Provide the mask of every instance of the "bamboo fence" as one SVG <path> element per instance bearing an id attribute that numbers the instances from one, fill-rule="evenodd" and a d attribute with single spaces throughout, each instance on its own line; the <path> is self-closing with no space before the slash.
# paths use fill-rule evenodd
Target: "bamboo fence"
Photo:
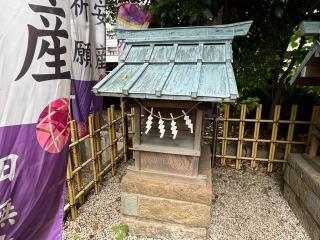
<path id="1" fill-rule="evenodd" d="M 247 118 L 247 105 L 241 105 L 240 116 L 237 118 L 231 118 L 230 104 L 225 104 L 223 115 L 212 118 L 207 118 L 205 120 L 214 121 L 221 126 L 221 132 L 215 136 L 206 136 L 203 138 L 213 139 L 212 149 L 214 159 L 220 159 L 221 166 L 232 165 L 239 171 L 244 161 L 249 161 L 251 168 L 256 169 L 257 165 L 257 162 L 267 163 L 267 171 L 272 172 L 274 167 L 274 163 L 286 163 L 293 146 L 296 145 L 304 146 L 302 152 L 310 145 L 311 138 L 310 138 L 312 122 L 316 121 L 314 117 L 307 121 L 305 120 L 297 120 L 298 105 L 292 105 L 289 119 L 280 120 L 281 106 L 277 105 L 275 108 L 273 119 L 262 119 L 262 105 L 258 106 L 255 111 L 255 118 Z M 297 125 L 305 125 L 308 130 L 304 133 L 309 137 L 302 139 L 294 140 L 294 132 Z M 278 139 L 279 131 L 279 124 L 286 125 L 288 127 L 285 135 L 285 139 Z M 262 129 L 261 124 L 267 124 L 271 125 L 270 135 L 265 136 L 261 136 Z M 269 144 L 268 151 L 268 156 L 264 157 L 259 156 L 259 148 L 264 147 Z M 282 146 L 283 153 L 283 157 L 280 159 L 275 158 L 280 146 Z M 248 122 L 255 126 L 250 126 L 252 131 L 251 136 L 244 136 L 248 128 Z M 230 124 L 237 124 L 238 130 L 230 134 Z M 313 106 L 312 116 L 315 116 L 320 110 L 320 106 Z M 248 157 L 244 152 L 244 144 L 249 147 L 250 153 Z M 235 153 L 228 153 L 228 149 L 230 149 L 232 144 L 235 149 Z M 217 151 L 216 145 L 220 145 L 219 151 Z"/>
<path id="2" fill-rule="evenodd" d="M 257 106 L 253 117 L 248 118 L 247 105 L 241 105 L 240 113 L 239 117 L 229 117 L 235 115 L 234 110 L 230 104 L 225 104 L 223 114 L 212 117 L 206 117 L 205 120 L 210 122 L 213 126 L 210 132 L 204 130 L 203 139 L 209 141 L 212 147 L 212 155 L 213 159 L 220 159 L 221 166 L 231 165 L 240 170 L 245 162 L 249 162 L 251 168 L 256 169 L 259 163 L 265 163 L 268 172 L 273 172 L 275 163 L 286 163 L 293 146 L 302 146 L 303 151 L 308 149 L 312 140 L 312 126 L 318 121 L 316 116 L 320 116 L 320 106 L 313 107 L 312 115 L 310 120 L 297 120 L 298 106 L 293 104 L 289 119 L 280 119 L 281 106 L 276 106 L 273 119 L 262 119 L 262 105 Z M 78 207 L 84 203 L 86 195 L 93 189 L 96 194 L 100 191 L 100 186 L 107 172 L 111 172 L 115 176 L 117 164 L 123 159 L 125 161 L 132 158 L 132 150 L 135 128 L 135 108 L 131 108 L 128 114 L 123 103 L 121 103 L 121 110 L 118 118 L 113 105 L 107 109 L 106 114 L 107 123 L 101 126 L 100 122 L 101 116 L 97 115 L 90 115 L 88 119 L 89 134 L 79 139 L 77 134 L 78 130 L 74 121 L 70 121 L 71 133 L 71 142 L 69 146 L 69 151 L 67 169 L 67 200 L 64 209 L 65 213 L 70 212 L 71 218 L 75 219 L 77 216 Z M 295 139 L 295 130 L 298 125 L 304 125 L 306 130 L 306 139 Z M 81 149 L 86 140 L 89 144 L 90 157 L 86 160 L 81 154 Z M 279 139 L 279 124 L 284 124 L 288 127 L 285 134 L 285 138 Z M 84 167 L 89 167 L 91 172 L 89 182 L 84 184 Z M 259 150 L 268 145 L 268 153 L 263 157 L 259 156 Z M 268 135 L 262 134 L 265 130 L 262 125 L 267 123 L 271 128 Z M 283 154 L 282 158 L 277 158 L 280 144 L 285 147 L 282 147 Z M 250 154 L 244 153 L 244 149 L 250 147 Z M 238 126 L 235 131 L 229 131 L 235 124 Z M 102 141 L 107 138 L 107 144 L 103 146 Z M 233 145 L 234 153 L 229 153 Z M 251 136 L 247 135 L 249 128 Z M 109 157 L 104 160 L 104 155 Z M 108 154 L 103 154 L 106 150 Z"/>
<path id="3" fill-rule="evenodd" d="M 116 167 L 118 162 L 122 159 L 127 162 L 127 118 L 124 103 L 121 103 L 121 113 L 119 117 L 116 117 L 115 109 L 113 105 L 107 109 L 107 123 L 101 126 L 100 121 L 101 117 L 97 114 L 88 116 L 88 134 L 80 139 L 78 137 L 78 130 L 74 120 L 70 121 L 71 135 L 71 142 L 69 146 L 69 150 L 67 166 L 67 190 L 66 203 L 64 207 L 64 212 L 66 213 L 70 211 L 71 220 L 77 218 L 78 207 L 85 202 L 85 197 L 93 188 L 95 194 L 99 193 L 101 183 L 105 174 L 110 171 L 113 176 L 116 174 Z M 87 160 L 81 153 L 80 148 L 83 147 L 85 142 L 89 143 L 88 149 L 90 156 Z M 84 176 L 83 172 L 86 167 L 90 169 L 89 180 L 88 184 L 84 184 Z M 102 145 L 103 136 L 107 136 L 108 140 L 105 146 Z M 109 156 L 106 160 L 102 158 L 107 155 Z M 106 150 L 108 154 L 103 154 Z M 119 131 L 117 128 L 119 125 Z"/>

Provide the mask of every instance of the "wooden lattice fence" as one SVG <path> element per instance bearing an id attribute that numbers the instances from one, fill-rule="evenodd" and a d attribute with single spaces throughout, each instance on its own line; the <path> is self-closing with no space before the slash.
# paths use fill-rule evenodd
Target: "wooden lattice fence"
<path id="1" fill-rule="evenodd" d="M 303 146 L 294 150 L 304 152 L 310 143 L 311 125 L 312 121 L 315 121 L 314 117 L 320 110 L 319 106 L 313 107 L 312 116 L 309 117 L 310 120 L 297 120 L 298 105 L 292 105 L 289 119 L 280 119 L 281 105 L 276 105 L 273 119 L 262 119 L 262 104 L 255 109 L 255 117 L 247 118 L 247 105 L 241 105 L 240 113 L 240 117 L 231 117 L 230 104 L 226 104 L 221 115 L 214 118 L 208 118 L 206 119 L 216 121 L 216 125 L 222 129 L 216 128 L 217 132 L 213 142 L 213 150 L 216 160 L 220 160 L 221 166 L 232 165 L 239 170 L 244 161 L 249 161 L 251 168 L 255 169 L 258 162 L 267 163 L 267 172 L 273 172 L 274 163 L 286 163 L 293 146 Z M 295 129 L 303 124 L 305 131 L 298 134 L 305 135 L 305 138 L 295 139 Z M 282 138 L 279 139 L 279 125 L 287 125 L 281 129 L 286 129 L 284 134 L 282 131 Z M 261 148 L 268 148 L 266 156 L 260 156 Z M 262 124 L 268 125 L 268 127 L 262 128 Z M 205 138 L 211 139 L 213 136 L 206 136 Z M 230 131 L 231 128 L 236 129 L 236 131 Z M 283 154 L 276 154 L 282 150 Z M 233 149 L 235 151 L 229 151 Z"/>

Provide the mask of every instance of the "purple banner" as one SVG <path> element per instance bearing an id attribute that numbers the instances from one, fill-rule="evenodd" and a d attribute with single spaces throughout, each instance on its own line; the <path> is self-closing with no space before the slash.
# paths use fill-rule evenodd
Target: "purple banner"
<path id="1" fill-rule="evenodd" d="M 72 63 L 72 69 L 71 73 L 72 77 L 72 104 L 72 109 L 73 117 L 77 124 L 79 137 L 82 137 L 88 133 L 87 126 L 86 128 L 88 115 L 93 112 L 102 110 L 102 97 L 94 97 L 91 90 L 94 85 L 105 76 L 106 63 L 105 36 L 106 9 L 105 0 L 86 0 L 80 1 L 74 0 L 70 2 L 72 26 L 71 24 L 72 54 L 73 58 Z"/>
<path id="2" fill-rule="evenodd" d="M 1 1 L 0 6 L 2 10 L 1 17 L 0 33 L 4 33 L 0 39 L 1 52 L 0 57 L 0 198 L 0 240 L 61 240 L 63 220 L 64 192 L 69 136 L 69 125 L 68 121 L 69 111 L 71 53 L 69 5 L 63 0 L 18 0 L 14 1 Z"/>
<path id="3" fill-rule="evenodd" d="M 75 98 L 71 101 L 72 107 L 73 117 L 77 124 L 78 133 L 79 137 L 85 136 L 88 132 L 86 125 L 87 119 L 90 113 L 94 112 L 98 112 L 102 111 L 102 106 L 103 98 L 95 96 L 91 90 L 93 86 L 98 82 L 96 81 L 90 81 L 72 80 L 71 93 Z"/>

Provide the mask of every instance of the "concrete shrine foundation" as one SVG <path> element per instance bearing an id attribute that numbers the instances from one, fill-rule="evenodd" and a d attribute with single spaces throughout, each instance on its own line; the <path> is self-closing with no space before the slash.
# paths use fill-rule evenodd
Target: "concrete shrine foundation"
<path id="1" fill-rule="evenodd" d="M 210 223 L 211 213 L 211 203 L 213 194 L 212 187 L 212 180 L 210 154 L 209 146 L 202 147 L 202 153 L 199 163 L 199 176 L 193 177 L 174 175 L 152 171 L 135 170 L 134 167 L 128 168 L 127 174 L 123 179 L 121 185 L 122 194 L 121 199 L 121 211 L 123 215 L 123 222 L 129 226 L 129 231 L 131 235 L 140 235 L 154 237 L 165 237 L 173 239 L 205 239 L 207 235 L 207 228 Z"/>

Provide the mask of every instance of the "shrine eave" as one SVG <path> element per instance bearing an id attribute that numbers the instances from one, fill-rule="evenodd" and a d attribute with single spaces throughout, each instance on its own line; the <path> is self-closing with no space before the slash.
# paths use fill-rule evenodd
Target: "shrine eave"
<path id="1" fill-rule="evenodd" d="M 130 30 L 119 30 L 117 38 L 126 40 L 126 46 L 119 60 L 119 65 L 93 88 L 93 92 L 97 95 L 102 96 L 124 97 L 146 99 L 177 100 L 185 100 L 211 102 L 228 102 L 233 101 L 238 97 L 238 93 L 234 73 L 232 66 L 232 39 L 236 36 L 246 35 L 252 22 L 251 21 L 242 23 L 205 27 L 171 28 L 165 29 Z"/>

